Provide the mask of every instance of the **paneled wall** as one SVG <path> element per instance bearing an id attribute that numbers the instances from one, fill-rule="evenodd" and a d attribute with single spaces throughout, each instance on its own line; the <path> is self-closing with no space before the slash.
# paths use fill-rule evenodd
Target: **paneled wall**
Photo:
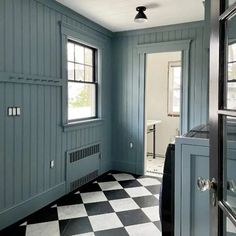
<path id="1" fill-rule="evenodd" d="M 142 112 L 140 108 L 140 82 L 137 72 L 138 61 L 135 53 L 136 45 L 185 39 L 192 39 L 190 51 L 189 106 L 189 121 L 190 127 L 206 122 L 208 118 L 207 111 L 207 92 L 208 88 L 207 67 L 207 47 L 205 43 L 203 22 L 194 23 L 119 33 L 114 34 L 93 22 L 68 9 L 52 0 L 0 0 L 0 229 L 65 194 L 65 153 L 69 150 L 100 142 L 102 155 L 101 159 L 100 174 L 112 168 L 132 172 L 141 173 L 137 163 L 141 163 L 143 155 L 138 149 L 142 144 L 140 118 Z M 64 84 L 62 77 L 62 40 L 59 22 L 65 23 L 89 35 L 93 35 L 100 44 L 104 44 L 103 50 L 101 83 L 99 87 L 101 96 L 99 100 L 101 105 L 100 114 L 101 121 L 86 123 L 64 129 L 62 116 L 63 104 L 63 88 Z M 22 115 L 18 117 L 7 117 L 7 108 L 12 106 L 20 106 Z M 55 168 L 49 167 L 50 160 L 55 160 Z"/>
<path id="2" fill-rule="evenodd" d="M 117 33 L 113 43 L 113 53 L 114 57 L 113 66 L 113 131 L 113 165 L 115 169 L 130 171 L 141 174 L 143 170 L 142 167 L 144 153 L 140 153 L 139 148 L 144 143 L 143 136 L 143 128 L 142 119 L 143 113 L 140 101 L 142 102 L 143 92 L 140 92 L 141 81 L 139 79 L 138 69 L 139 64 L 137 50 L 137 46 L 147 44 L 162 42 L 191 39 L 190 51 L 189 86 L 189 124 L 190 128 L 200 124 L 206 123 L 208 119 L 208 74 L 207 70 L 208 66 L 208 43 L 205 36 L 205 26 L 204 22 L 197 22 L 184 24 L 143 30 L 125 32 Z"/>
<path id="3" fill-rule="evenodd" d="M 111 73 L 110 67 L 111 55 L 111 32 L 103 28 L 55 2 L 50 0 L 0 0 L 0 229 L 5 226 L 30 213 L 34 210 L 65 194 L 65 156 L 66 151 L 77 148 L 97 142 L 101 142 L 102 157 L 101 161 L 100 174 L 111 169 L 111 105 L 110 101 Z M 60 22 L 66 23 L 93 35 L 107 45 L 103 50 L 102 66 L 103 70 L 101 81 L 100 90 L 102 92 L 101 101 L 102 106 L 100 110 L 102 121 L 71 127 L 64 131 L 62 121 L 62 56 Z M 21 110 L 21 117 L 7 117 L 7 107 L 19 106 Z M 49 165 L 51 159 L 55 161 L 55 167 L 51 169 Z"/>

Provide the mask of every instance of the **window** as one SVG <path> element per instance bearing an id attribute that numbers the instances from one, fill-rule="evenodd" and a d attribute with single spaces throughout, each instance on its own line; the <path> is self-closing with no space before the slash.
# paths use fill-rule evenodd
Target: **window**
<path id="1" fill-rule="evenodd" d="M 229 45 L 228 50 L 228 72 L 227 87 L 226 91 L 227 95 L 227 102 L 226 107 L 229 109 L 236 110 L 236 43 L 233 43 Z"/>
<path id="2" fill-rule="evenodd" d="M 181 73 L 182 75 L 181 68 L 181 62 L 169 62 L 168 75 L 168 116 L 179 116 L 180 114 L 180 106 L 181 88 Z"/>
<path id="3" fill-rule="evenodd" d="M 71 121 L 81 120 L 95 118 L 97 117 L 97 87 L 98 85 L 96 77 L 96 49 L 86 46 L 70 40 L 68 40 L 67 45 L 67 60 L 68 94 L 68 120 Z"/>

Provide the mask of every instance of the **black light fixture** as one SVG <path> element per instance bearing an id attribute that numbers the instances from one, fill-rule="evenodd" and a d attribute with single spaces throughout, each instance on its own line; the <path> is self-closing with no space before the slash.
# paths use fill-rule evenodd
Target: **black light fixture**
<path id="1" fill-rule="evenodd" d="M 146 7 L 144 6 L 140 6 L 136 8 L 136 11 L 138 11 L 137 15 L 135 16 L 134 21 L 138 23 L 142 23 L 147 21 L 147 17 L 144 12 L 146 9 Z"/>

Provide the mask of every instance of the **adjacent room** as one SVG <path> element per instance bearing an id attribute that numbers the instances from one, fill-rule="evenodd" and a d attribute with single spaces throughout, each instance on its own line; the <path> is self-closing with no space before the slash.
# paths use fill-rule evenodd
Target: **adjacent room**
<path id="1" fill-rule="evenodd" d="M 66 0 L 0 0 L 0 236 L 165 236 L 236 236 L 236 63 L 236 0 L 230 0 Z"/>
<path id="2" fill-rule="evenodd" d="M 163 170 L 166 152 L 168 145 L 175 142 L 175 137 L 180 134 L 181 95 L 182 59 L 182 51 L 178 52 L 168 52 L 147 54 L 146 63 L 146 100 L 146 125 L 147 129 L 146 142 L 146 174 L 157 176 L 163 174 Z"/>

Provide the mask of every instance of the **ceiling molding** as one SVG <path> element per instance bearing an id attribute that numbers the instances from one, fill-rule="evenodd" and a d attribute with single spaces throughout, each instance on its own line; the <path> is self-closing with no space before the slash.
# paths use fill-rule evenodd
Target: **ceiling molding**
<path id="1" fill-rule="evenodd" d="M 155 33 L 159 32 L 172 31 L 173 29 L 176 30 L 181 30 L 191 28 L 200 28 L 204 27 L 205 23 L 204 21 L 197 21 L 195 22 L 185 23 L 179 24 L 175 24 L 166 26 L 162 26 L 150 28 L 138 30 L 133 30 L 120 32 L 116 32 L 113 34 L 117 37 L 127 36 L 131 36 L 147 34 Z"/>

